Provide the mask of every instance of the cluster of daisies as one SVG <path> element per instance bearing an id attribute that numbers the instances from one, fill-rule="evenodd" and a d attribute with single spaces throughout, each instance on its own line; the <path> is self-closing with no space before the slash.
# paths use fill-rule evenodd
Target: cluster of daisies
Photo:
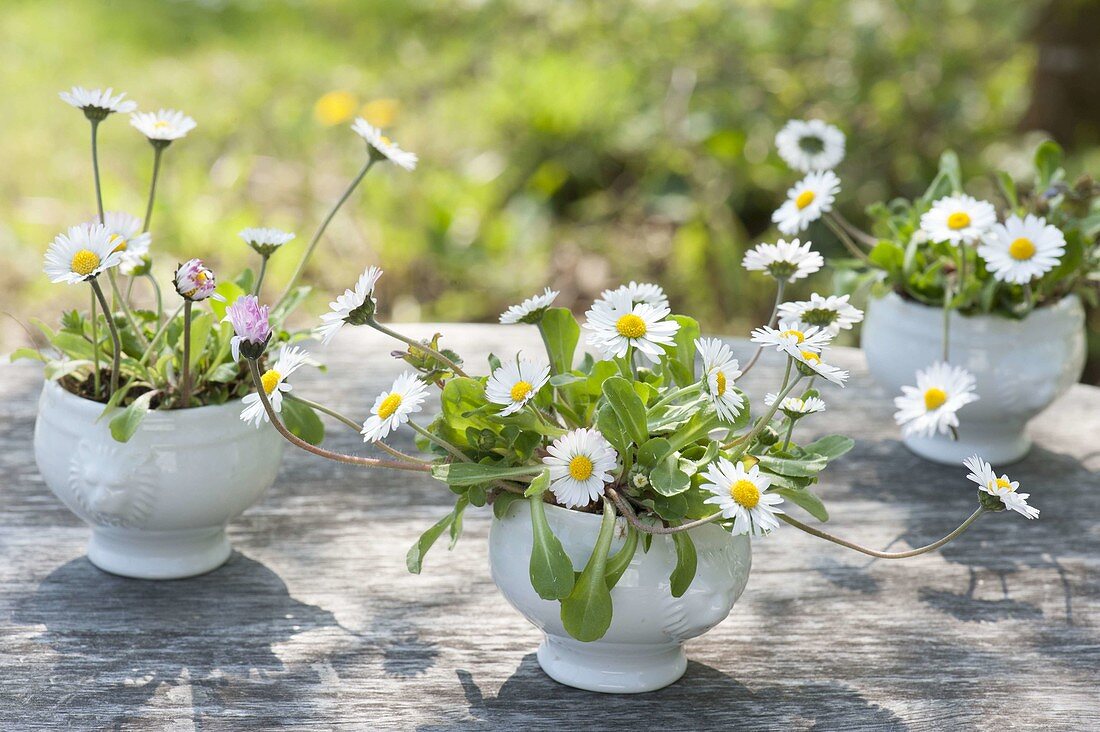
<path id="1" fill-rule="evenodd" d="M 948 243 L 954 246 L 974 246 L 994 279 L 1011 284 L 1025 285 L 1042 276 L 1058 265 L 1066 250 L 1065 237 L 1060 229 L 1048 223 L 1044 218 L 1031 214 L 1021 217 L 1012 213 L 1002 222 L 998 222 L 995 208 L 991 203 L 963 194 L 957 194 L 944 197 L 934 202 L 929 210 L 921 216 L 918 236 L 927 241 Z"/>
<path id="2" fill-rule="evenodd" d="M 64 102 L 82 111 L 91 124 L 97 216 L 56 236 L 45 254 L 44 270 L 53 283 L 90 284 L 105 312 L 109 307 L 124 316 L 104 318 L 114 340 L 115 357 L 109 397 L 117 388 L 120 365 L 120 339 L 115 328 L 130 327 L 133 338 L 149 350 L 138 365 L 156 363 L 155 346 L 181 311 L 188 322 L 193 304 L 226 299 L 218 293 L 216 273 L 202 260 L 195 257 L 177 265 L 171 282 L 182 301 L 175 315 L 167 316 L 161 308 L 161 290 L 152 272 L 150 223 L 163 152 L 174 142 L 187 136 L 196 126 L 196 121 L 179 110 L 138 111 L 136 103 L 110 88 L 98 89 L 75 87 L 59 94 Z M 151 142 L 155 157 L 147 208 L 143 219 L 121 211 L 104 211 L 96 150 L 96 128 L 114 114 L 130 114 L 130 124 Z M 231 343 L 235 360 L 260 334 L 265 345 L 270 338 L 269 309 L 257 301 L 269 257 L 295 238 L 295 233 L 260 226 L 239 231 L 240 238 L 263 258 L 252 294 L 238 301 L 225 317 L 247 336 L 235 335 Z M 416 167 L 417 156 L 396 144 L 360 117 L 351 127 L 365 142 L 369 157 L 353 188 L 374 163 L 385 160 L 409 171 Z M 282 395 L 291 390 L 286 378 L 310 359 L 301 348 L 284 346 L 262 381 L 276 408 L 281 408 Z M 131 297 L 136 278 L 147 277 L 155 292 L 157 305 L 155 335 L 151 338 L 139 327 Z M 266 414 L 254 393 L 245 398 L 242 419 L 261 423 Z M 367 271 L 355 290 L 333 305 L 369 293 L 379 273 Z M 189 406 L 188 357 L 184 354 L 179 406 Z M 113 295 L 109 306 L 98 280 L 105 273 Z M 330 334 L 322 327 L 320 334 L 326 342 L 339 326 L 339 322 Z M 97 393 L 99 386 L 99 362 L 93 368 Z M 120 287 L 118 274 L 131 279 Z M 92 319 L 93 331 L 99 322 L 93 309 Z M 304 254 L 299 273 L 313 248 Z M 319 238 L 331 214 L 318 232 Z M 189 322 L 184 323 L 184 331 L 189 332 Z"/>

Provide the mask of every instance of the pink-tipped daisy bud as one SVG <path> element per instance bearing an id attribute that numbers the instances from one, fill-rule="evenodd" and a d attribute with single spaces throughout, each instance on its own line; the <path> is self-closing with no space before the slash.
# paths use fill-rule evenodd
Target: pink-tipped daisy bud
<path id="1" fill-rule="evenodd" d="M 206 267 L 201 259 L 196 258 L 186 261 L 178 266 L 174 276 L 174 283 L 176 290 L 184 299 L 195 302 L 205 300 L 211 297 L 216 300 L 224 301 L 223 297 L 215 293 L 216 281 L 214 273 Z"/>
<path id="2" fill-rule="evenodd" d="M 270 306 L 260 304 L 254 295 L 243 295 L 227 308 L 224 320 L 231 323 L 235 334 L 231 340 L 231 346 L 234 359 L 237 360 L 242 354 L 249 359 L 257 359 L 262 355 L 271 336 L 272 332 L 269 322 Z"/>

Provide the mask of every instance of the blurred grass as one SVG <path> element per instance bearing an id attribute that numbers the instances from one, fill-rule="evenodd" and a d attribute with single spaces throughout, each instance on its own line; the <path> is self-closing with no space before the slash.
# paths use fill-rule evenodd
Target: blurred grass
<path id="1" fill-rule="evenodd" d="M 94 214 L 86 121 L 56 97 L 73 84 L 126 90 L 145 109 L 174 106 L 194 116 L 199 128 L 167 151 L 153 227 L 157 272 L 165 281 L 178 260 L 202 255 L 224 276 L 253 261 L 235 232 L 248 225 L 280 226 L 300 235 L 272 264 L 269 297 L 275 298 L 316 224 L 364 159 L 363 143 L 348 130 L 348 113 L 364 113 L 422 159 L 415 173 L 377 167 L 330 229 L 308 277 L 321 291 L 302 315 L 313 317 L 370 262 L 386 269 L 380 290 L 383 313 L 397 320 L 492 320 L 506 306 L 549 284 L 563 291 L 561 302 L 582 310 L 601 289 L 635 277 L 664 283 L 677 310 L 698 316 L 709 331 L 742 332 L 770 309 L 770 285 L 738 266 L 744 248 L 775 235 L 768 217 L 796 178 L 773 153 L 773 133 L 791 116 L 818 116 L 836 123 L 849 135 L 849 156 L 841 168 L 845 214 L 858 221 L 864 205 L 887 195 L 919 193 L 932 176 L 939 153 L 949 145 L 959 151 L 973 176 L 992 166 L 1022 169 L 1036 137 L 1016 131 L 1028 104 L 1037 50 L 1024 39 L 1036 5 L 1005 0 L 665 2 L 187 2 L 6 0 L 0 34 L 5 112 L 0 118 L 0 250 L 7 264 L 0 273 L 0 309 L 53 321 L 59 304 L 84 305 L 84 292 L 49 284 L 41 273 L 41 254 L 55 233 Z M 101 128 L 105 206 L 141 214 L 152 158 L 150 146 L 117 115 Z M 1100 154 L 1095 147 L 1076 152 L 1072 171 L 1096 167 Z M 825 229 L 809 232 L 825 253 L 841 254 Z M 3 347 L 23 336 L 6 320 Z M 827 273 L 801 289 L 829 288 Z"/>

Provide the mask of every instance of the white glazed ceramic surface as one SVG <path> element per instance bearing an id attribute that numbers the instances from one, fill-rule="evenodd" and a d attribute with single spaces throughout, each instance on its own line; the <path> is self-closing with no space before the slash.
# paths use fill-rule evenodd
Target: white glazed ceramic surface
<path id="1" fill-rule="evenodd" d="M 687 668 L 683 642 L 702 634 L 726 618 L 747 584 L 751 563 L 750 541 L 747 536 L 733 536 L 714 524 L 691 531 L 699 557 L 696 577 L 683 597 L 672 598 L 668 578 L 676 563 L 673 541 L 667 536 L 655 536 L 648 554 L 639 546 L 634 558 L 612 592 L 615 613 L 610 627 L 602 640 L 586 643 L 571 639 L 560 622 L 560 603 L 541 599 L 530 585 L 529 562 L 533 541 L 529 506 L 526 501 L 515 501 L 503 520 L 493 520 L 490 536 L 490 568 L 494 582 L 511 605 L 545 633 L 536 656 L 546 674 L 563 684 L 592 691 L 619 693 L 638 693 L 662 688 L 678 680 Z M 546 506 L 547 521 L 579 572 L 587 562 L 599 531 L 600 516 Z M 617 552 L 623 543 L 624 520 L 620 517 L 611 553 Z"/>
<path id="2" fill-rule="evenodd" d="M 283 441 L 269 424 L 260 429 L 239 420 L 240 402 L 183 410 L 150 413 L 128 443 L 119 443 L 110 436 L 107 417 L 100 419 L 103 405 L 75 396 L 52 381 L 47 381 L 41 394 L 34 436 L 35 459 L 46 484 L 72 511 L 93 527 L 87 556 L 98 567 L 112 573 L 130 577 L 153 579 L 181 578 L 209 572 L 224 563 L 231 553 L 225 524 L 255 502 L 274 481 L 282 455 Z"/>
<path id="3" fill-rule="evenodd" d="M 975 377 L 979 400 L 960 409 L 959 441 L 953 441 L 949 435 L 905 439 L 905 444 L 918 455 L 943 464 L 958 464 L 975 452 L 997 466 L 1023 459 L 1032 444 L 1024 432 L 1028 421 L 1048 406 L 1081 377 L 1086 355 L 1084 310 L 1077 296 L 1070 296 L 1053 305 L 1037 309 L 1022 321 L 991 315 L 966 317 L 952 311 L 950 318 L 950 363 L 967 368 Z M 915 385 L 915 372 L 942 358 L 943 310 L 911 302 L 893 293 L 869 303 L 860 342 L 875 380 L 893 395 L 900 394 L 901 385 Z"/>

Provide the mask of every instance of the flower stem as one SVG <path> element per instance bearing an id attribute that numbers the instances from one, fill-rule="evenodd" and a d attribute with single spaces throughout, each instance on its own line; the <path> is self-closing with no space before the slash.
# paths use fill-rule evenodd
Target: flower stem
<path id="1" fill-rule="evenodd" d="M 190 360 L 191 341 L 190 334 L 190 328 L 192 305 L 191 300 L 185 300 L 184 307 L 183 330 L 183 340 L 181 394 L 180 399 L 182 408 L 186 408 L 190 405 L 191 389 Z"/>
<path id="2" fill-rule="evenodd" d="M 186 305 L 186 300 L 160 327 L 151 339 L 148 347 L 139 362 L 139 365 L 145 365 L 148 360 L 161 339 L 167 332 L 170 324 L 180 313 Z"/>
<path id="3" fill-rule="evenodd" d="M 287 299 L 299 280 L 321 237 L 334 216 L 356 188 L 375 162 L 375 156 L 371 156 L 326 216 L 312 237 L 295 271 L 291 277 L 283 293 L 271 310 L 275 311 Z"/>
<path id="4" fill-rule="evenodd" d="M 865 232 L 850 222 L 841 214 L 839 210 L 835 209 L 830 213 L 839 224 L 843 227 L 859 242 L 866 246 L 871 247 L 877 245 L 878 241 L 875 237 Z"/>
<path id="5" fill-rule="evenodd" d="M 154 160 L 147 206 L 143 226 L 143 233 L 149 231 L 152 211 L 153 211 L 155 197 L 162 155 L 164 147 L 160 145 L 154 144 Z"/>
<path id="6" fill-rule="evenodd" d="M 151 272 L 145 275 L 150 281 L 155 294 L 157 319 L 158 325 L 161 323 L 163 316 L 163 303 L 161 289 L 155 277 L 154 277 Z"/>
<path id="7" fill-rule="evenodd" d="M 410 419 L 409 424 L 412 429 L 433 443 L 444 449 L 453 456 L 463 462 L 472 462 L 470 458 L 460 451 L 457 447 L 433 434 L 428 431 Z"/>
<path id="8" fill-rule="evenodd" d="M 258 297 L 263 280 L 266 272 L 267 264 L 270 255 L 264 254 L 261 259 L 261 263 L 257 279 L 254 287 L 253 294 Z"/>
<path id="9" fill-rule="evenodd" d="M 967 519 L 954 530 L 936 542 L 912 550 L 901 552 L 884 552 L 870 549 L 807 525 L 784 514 L 777 514 L 778 518 L 800 530 L 817 537 L 870 556 L 885 559 L 900 559 L 912 557 L 933 551 L 948 543 L 962 534 L 987 510 L 980 506 Z"/>
<path id="10" fill-rule="evenodd" d="M 777 288 L 775 301 L 771 315 L 768 321 L 768 326 L 774 328 L 777 320 L 779 306 L 782 304 L 782 300 L 786 283 L 784 280 L 777 280 Z M 755 365 L 759 359 L 763 351 L 765 346 L 762 344 L 757 347 L 756 351 L 750 361 L 742 371 L 742 376 L 748 373 Z"/>
<path id="11" fill-rule="evenodd" d="M 791 392 L 801 379 L 803 375 L 799 374 L 796 378 L 789 383 L 778 395 L 769 412 L 762 418 L 757 423 L 740 444 L 741 448 L 730 458 L 731 462 L 735 462 L 742 456 L 753 440 L 763 429 L 769 425 L 772 418 L 778 410 L 781 403 Z M 792 358 L 788 356 L 789 364 Z M 733 446 L 731 442 L 729 446 Z"/>
<path id="12" fill-rule="evenodd" d="M 91 326 L 91 330 L 93 345 L 93 398 L 98 398 L 100 390 L 100 370 L 98 328 L 97 299 L 94 284 L 90 292 L 91 298 L 90 310 Z"/>
<path id="13" fill-rule="evenodd" d="M 257 361 L 251 358 L 247 359 L 257 393 L 271 423 L 286 440 L 303 450 L 327 459 L 347 464 L 369 467 L 379 467 L 418 472 L 430 472 L 430 467 L 426 465 L 355 456 L 339 453 L 315 446 L 296 436 L 288 430 L 272 407 L 262 383 L 262 380 Z"/>
<path id="14" fill-rule="evenodd" d="M 700 384 L 697 382 L 687 386 L 677 389 L 671 391 L 658 401 L 649 407 L 647 411 L 651 412 L 665 406 L 680 397 L 699 390 Z"/>
<path id="15" fill-rule="evenodd" d="M 284 394 L 285 398 L 298 402 L 315 410 L 323 413 L 339 421 L 357 432 L 361 431 L 361 425 L 350 418 L 335 410 L 327 407 L 319 403 L 288 392 Z"/>
<path id="16" fill-rule="evenodd" d="M 783 453 L 788 449 L 793 432 L 796 420 L 792 418 L 788 418 L 790 422 L 787 429 L 782 449 Z"/>
<path id="17" fill-rule="evenodd" d="M 867 254 L 854 242 L 848 232 L 835 221 L 831 214 L 827 214 L 821 218 L 838 238 L 851 254 L 866 264 L 871 264 L 871 261 Z"/>
<path id="18" fill-rule="evenodd" d="M 113 300 L 117 301 L 126 320 L 131 330 L 134 332 L 135 336 L 143 346 L 148 343 L 144 334 L 138 327 L 131 311 L 127 303 L 128 298 L 123 298 L 117 282 L 114 269 L 108 269 L 108 279 L 112 290 Z"/>
<path id="19" fill-rule="evenodd" d="M 381 332 L 429 354 L 439 361 L 452 371 L 456 376 L 463 377 L 469 377 L 458 365 L 438 351 L 427 345 L 416 341 L 384 326 L 377 322 L 375 318 L 371 317 L 367 324 Z"/>
<path id="20" fill-rule="evenodd" d="M 121 344 L 117 329 L 103 292 L 98 283 L 97 279 L 93 278 L 89 281 L 104 313 L 106 321 L 112 338 L 113 348 L 113 360 L 110 381 L 110 390 L 108 394 L 108 398 L 117 391 L 120 373 Z"/>
<path id="21" fill-rule="evenodd" d="M 94 119 L 90 120 L 91 126 L 91 147 L 93 167 L 94 184 L 98 216 L 99 223 L 104 224 L 104 210 L 102 199 L 100 177 L 98 161 L 97 140 L 98 128 L 100 121 Z"/>

